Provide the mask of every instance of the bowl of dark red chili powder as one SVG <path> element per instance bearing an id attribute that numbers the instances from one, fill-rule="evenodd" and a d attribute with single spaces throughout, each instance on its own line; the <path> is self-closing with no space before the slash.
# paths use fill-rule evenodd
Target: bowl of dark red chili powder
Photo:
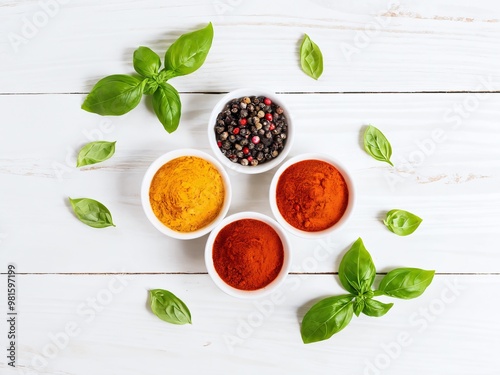
<path id="1" fill-rule="evenodd" d="M 226 293 L 233 296 L 245 298 L 261 297 L 272 292 L 281 285 L 288 273 L 291 261 L 290 245 L 286 233 L 277 222 L 265 215 L 254 212 L 242 212 L 227 217 L 213 230 L 208 239 L 205 250 L 205 260 L 208 272 L 215 284 Z"/>
<path id="2" fill-rule="evenodd" d="M 275 167 L 283 161 L 292 147 L 293 137 L 293 128 L 291 115 L 282 98 L 274 93 L 260 89 L 244 88 L 230 92 L 222 97 L 212 111 L 208 125 L 208 134 L 210 146 L 219 161 L 228 168 L 245 174 L 255 174 L 267 171 Z"/>
<path id="3" fill-rule="evenodd" d="M 273 213 L 279 223 L 290 232 L 299 236 L 308 238 L 324 236 L 341 227 L 347 222 L 353 210 L 355 198 L 355 193 L 352 179 L 346 169 L 337 161 L 327 155 L 311 153 L 300 155 L 290 159 L 280 167 L 273 178 L 270 188 L 270 202 Z"/>

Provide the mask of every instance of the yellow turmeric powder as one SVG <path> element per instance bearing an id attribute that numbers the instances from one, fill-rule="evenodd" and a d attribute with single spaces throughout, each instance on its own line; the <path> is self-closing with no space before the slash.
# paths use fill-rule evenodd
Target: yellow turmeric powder
<path id="1" fill-rule="evenodd" d="M 192 156 L 184 156 L 172 160 L 161 167 L 153 177 L 149 192 L 150 203 L 154 213 L 161 222 L 171 229 L 180 232 L 193 232 L 206 226 L 216 219 L 223 206 L 225 193 L 224 183 L 218 170 L 209 162 L 201 158 Z"/>

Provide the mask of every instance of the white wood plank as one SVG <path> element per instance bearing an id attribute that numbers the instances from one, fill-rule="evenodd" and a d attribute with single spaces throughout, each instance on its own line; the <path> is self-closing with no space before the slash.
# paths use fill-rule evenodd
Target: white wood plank
<path id="1" fill-rule="evenodd" d="M 132 72 L 131 57 L 134 49 L 141 45 L 151 46 L 162 56 L 170 43 L 178 36 L 210 21 L 214 23 L 216 36 L 212 50 L 203 68 L 191 76 L 172 80 L 179 90 L 185 92 L 226 91 L 251 84 L 282 91 L 326 91 L 330 92 L 405 91 L 498 90 L 500 77 L 498 36 L 500 31 L 500 9 L 495 0 L 477 0 L 472 6 L 468 0 L 449 2 L 427 0 L 418 2 L 381 0 L 365 2 L 315 0 L 294 2 L 282 1 L 253 1 L 231 0 L 167 2 L 159 0 L 139 1 L 71 1 L 48 13 L 41 5 L 56 0 L 28 1 L 12 0 L 0 7 L 0 33 L 4 36 L 0 41 L 0 92 L 87 92 L 98 79 L 109 74 Z M 308 33 L 322 49 L 325 60 L 325 73 L 317 83 L 300 71 L 298 55 L 300 41 L 304 33 Z M 492 77 L 496 84 L 487 88 L 478 80 L 482 77 Z"/>
<path id="2" fill-rule="evenodd" d="M 348 327 L 328 341 L 307 345 L 301 343 L 299 324 L 311 303 L 325 296 L 342 293 L 336 279 L 330 275 L 318 276 L 290 277 L 274 299 L 266 298 L 252 302 L 227 296 L 217 289 L 207 275 L 127 276 L 123 285 L 112 276 L 32 276 L 19 276 L 18 323 L 18 371 L 9 371 L 4 355 L 0 361 L 1 374 L 63 374 L 67 375 L 108 374 L 157 374 L 160 369 L 186 374 L 217 374 L 235 372 L 239 374 L 311 373 L 384 374 L 496 374 L 498 370 L 497 354 L 499 349 L 498 299 L 494 298 L 500 285 L 500 276 L 438 276 L 422 296 L 413 300 L 395 300 L 395 306 L 382 318 L 354 317 Z M 187 302 L 193 317 L 193 326 L 174 326 L 158 320 L 147 308 L 147 290 L 153 288 L 167 288 Z M 62 349 L 41 368 L 33 367 L 32 361 L 45 353 L 50 355 L 51 334 L 60 337 Z M 77 334 L 66 343 L 60 334 L 71 321 L 75 324 Z M 399 336 L 406 333 L 408 344 L 398 352 L 396 345 Z M 393 359 L 387 356 L 385 346 L 394 351 Z M 88 299 L 96 299 L 95 308 L 89 308 Z M 1 309 L 6 311 L 5 298 L 1 298 Z M 235 345 L 228 345 L 228 337 L 236 341 Z M 381 370 L 373 370 L 369 364 L 378 365 Z M 1 328 L 4 333 L 6 323 L 2 318 Z M 115 293 L 110 292 L 110 284 Z"/>
<path id="3" fill-rule="evenodd" d="M 285 95 L 295 117 L 297 140 L 290 156 L 313 151 L 329 153 L 343 162 L 353 174 L 357 186 L 358 202 L 352 221 L 345 229 L 322 242 L 293 238 L 294 270 L 302 272 L 332 272 L 337 269 L 341 254 L 359 235 L 364 239 L 380 270 L 399 265 L 407 265 L 447 272 L 498 272 L 500 265 L 496 244 L 500 226 L 500 134 L 498 127 L 500 94 L 492 95 L 480 101 L 478 110 L 467 114 L 458 128 L 445 114 L 456 105 L 469 100 L 467 94 L 387 94 L 357 95 Z M 184 112 L 180 129 L 171 135 L 167 134 L 151 112 L 142 104 L 127 116 L 103 118 L 83 111 L 79 108 L 83 95 L 0 96 L 0 111 L 3 115 L 3 125 L 0 129 L 0 229 L 1 263 L 16 261 L 22 272 L 205 272 L 203 253 L 206 238 L 183 242 L 167 238 L 150 225 L 142 211 L 139 196 L 140 182 L 149 164 L 162 153 L 181 147 L 194 147 L 207 151 L 206 120 L 220 95 L 182 95 Z M 268 187 L 274 171 L 257 176 L 231 175 L 234 197 L 230 213 L 246 210 L 254 210 L 269 214 Z M 99 230 L 87 227 L 74 218 L 67 204 L 67 196 L 86 196 L 100 200 L 110 208 L 118 227 Z M 109 140 L 117 140 L 117 153 L 109 161 L 89 169 L 79 170 L 65 166 L 65 159 L 74 159 L 76 150 L 92 138 L 100 135 Z M 371 122 L 383 130 L 393 145 L 396 169 L 371 159 L 359 144 L 360 129 Z M 399 237 L 387 231 L 381 222 L 383 212 L 394 208 L 403 208 L 414 212 L 425 219 L 421 227 L 411 237 Z M 443 129 L 445 138 L 423 162 L 410 168 L 401 161 L 419 153 L 416 142 L 428 142 L 435 129 Z M 397 178 L 397 183 L 392 187 L 387 178 Z M 111 121 L 105 127 L 101 121 Z"/>

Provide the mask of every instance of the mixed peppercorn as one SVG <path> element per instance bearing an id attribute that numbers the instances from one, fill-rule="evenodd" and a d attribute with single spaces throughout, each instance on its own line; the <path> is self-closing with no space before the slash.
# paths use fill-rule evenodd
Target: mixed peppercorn
<path id="1" fill-rule="evenodd" d="M 263 96 L 251 96 L 234 99 L 228 102 L 218 116 L 214 127 L 217 144 L 222 153 L 231 161 L 246 166 L 255 166 L 266 162 L 277 157 L 285 147 L 287 136 L 288 126 L 283 108 L 273 103 L 270 99 Z"/>

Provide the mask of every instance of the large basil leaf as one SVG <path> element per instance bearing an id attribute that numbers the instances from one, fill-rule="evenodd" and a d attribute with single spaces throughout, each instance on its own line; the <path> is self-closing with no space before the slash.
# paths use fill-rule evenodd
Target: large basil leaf
<path id="1" fill-rule="evenodd" d="M 114 155 L 115 151 L 115 146 L 116 142 L 98 141 L 94 141 L 96 142 L 91 142 L 82 147 L 82 148 L 79 152 L 77 160 L 77 167 L 80 167 L 97 163 L 102 162 L 110 158 Z"/>
<path id="2" fill-rule="evenodd" d="M 311 343 L 329 339 L 334 334 L 340 331 L 348 325 L 353 315 L 353 295 L 343 295 L 326 298 L 320 301 L 311 307 L 304 317 L 301 326 L 301 335 L 304 343 Z"/>
<path id="3" fill-rule="evenodd" d="M 382 132 L 374 126 L 370 125 L 364 133 L 364 147 L 367 153 L 377 160 L 386 162 L 393 166 L 393 163 L 389 160 L 392 155 L 392 148 L 389 142 Z"/>
<path id="4" fill-rule="evenodd" d="M 89 198 L 85 198 L 73 199 L 69 198 L 70 203 L 74 212 L 79 220 L 85 224 L 92 227 L 97 228 L 103 228 L 111 226 L 115 226 L 112 220 L 112 217 L 110 212 L 104 205 L 97 201 Z"/>
<path id="5" fill-rule="evenodd" d="M 169 76 L 172 77 L 191 74 L 202 66 L 208 54 L 212 44 L 213 38 L 213 27 L 210 22 L 206 27 L 199 30 L 181 35 L 169 48 L 165 55 L 165 69 L 170 73 Z"/>
<path id="6" fill-rule="evenodd" d="M 142 81 L 135 77 L 127 75 L 113 75 L 104 78 L 98 81 L 86 98 L 82 106 L 84 110 L 101 115 L 112 115 L 117 116 L 125 114 L 137 106 L 141 99 L 146 81 Z"/>
<path id="7" fill-rule="evenodd" d="M 158 88 L 153 95 L 153 105 L 154 111 L 168 133 L 171 133 L 176 130 L 179 124 L 181 115 L 181 103 L 179 95 L 176 89 L 168 83 L 162 83 Z"/>
<path id="8" fill-rule="evenodd" d="M 404 299 L 410 299 L 415 298 L 421 295 L 431 283 L 434 277 L 435 271 L 430 271 L 414 268 L 399 268 L 391 271 L 383 278 L 378 289 L 388 296 Z"/>
<path id="9" fill-rule="evenodd" d="M 406 236 L 412 234 L 419 226 L 422 221 L 421 218 L 409 212 L 404 210 L 395 209 L 388 212 L 384 221 L 385 226 L 394 233 L 400 236 Z"/>
<path id="10" fill-rule="evenodd" d="M 170 323 L 180 325 L 192 323 L 190 311 L 183 301 L 181 300 L 172 293 L 166 290 L 160 289 L 150 290 L 151 308 L 155 315 L 162 320 Z"/>
<path id="11" fill-rule="evenodd" d="M 134 68 L 136 72 L 145 77 L 149 78 L 158 73 L 161 65 L 161 61 L 159 56 L 153 51 L 147 47 L 142 46 L 134 51 L 133 58 L 133 62 Z"/>
<path id="12" fill-rule="evenodd" d="M 362 311 L 365 315 L 373 317 L 379 317 L 384 315 L 392 308 L 393 304 L 394 303 L 385 304 L 376 300 L 370 299 L 366 299 L 365 302 L 364 307 Z"/>
<path id="13" fill-rule="evenodd" d="M 306 34 L 301 45 L 300 52 L 300 59 L 302 70 L 308 75 L 313 78 L 317 80 L 321 75 L 323 71 L 323 58 L 322 53 L 320 49 L 310 38 L 307 34 Z"/>
<path id="14" fill-rule="evenodd" d="M 339 267 L 339 272 L 338 272 L 341 283 L 346 290 L 351 293 L 356 295 L 360 295 L 370 290 L 376 275 L 376 270 L 370 254 L 366 249 L 361 238 L 358 238 L 343 257 Z"/>

